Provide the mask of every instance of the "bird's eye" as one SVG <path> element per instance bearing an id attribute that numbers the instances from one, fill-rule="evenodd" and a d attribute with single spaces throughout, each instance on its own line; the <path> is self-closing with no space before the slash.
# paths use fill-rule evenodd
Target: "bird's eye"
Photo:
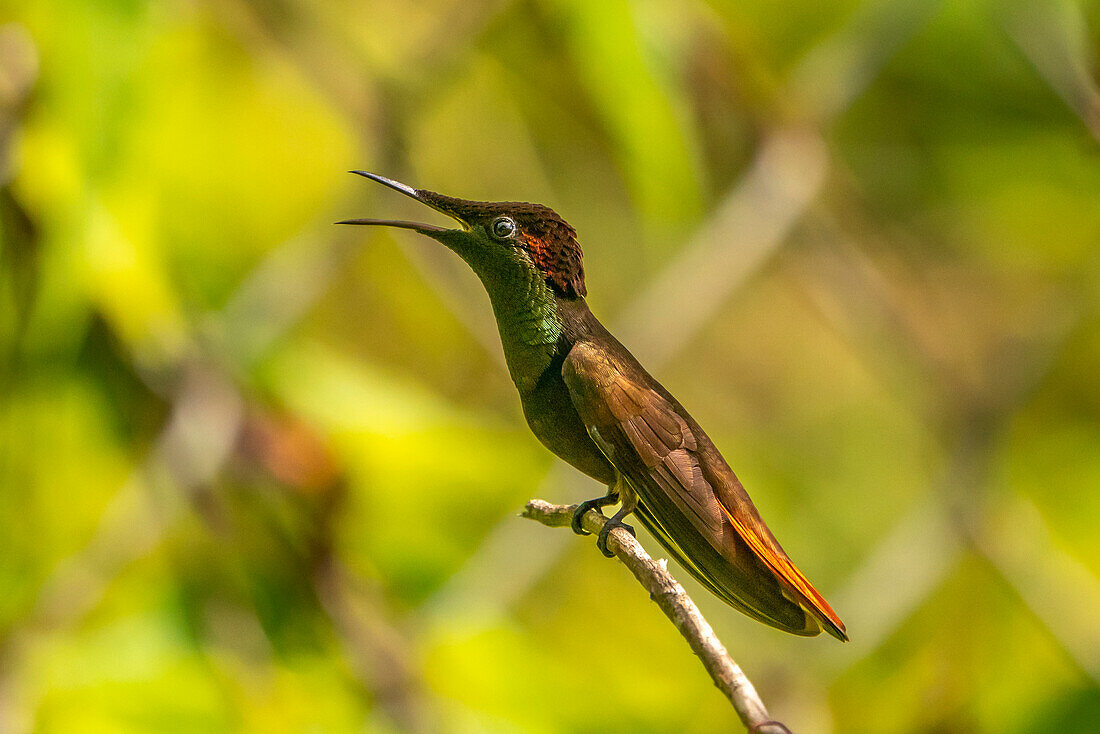
<path id="1" fill-rule="evenodd" d="M 506 239 L 511 237 L 515 234 L 516 228 L 515 222 L 510 217 L 500 217 L 493 222 L 492 227 L 492 234 L 499 239 Z"/>

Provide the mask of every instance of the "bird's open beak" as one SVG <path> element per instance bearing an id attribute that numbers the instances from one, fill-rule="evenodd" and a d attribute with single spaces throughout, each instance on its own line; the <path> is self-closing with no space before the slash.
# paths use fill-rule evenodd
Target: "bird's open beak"
<path id="1" fill-rule="evenodd" d="M 383 184 L 458 221 L 464 231 L 469 226 L 455 213 L 447 210 L 427 199 L 422 195 L 421 191 L 404 184 L 373 173 L 354 169 L 351 173 L 359 175 Z M 363 225 L 373 225 L 394 227 L 412 230 L 437 239 L 438 234 L 455 231 L 434 225 L 400 220 L 388 220 L 363 218 L 343 220 L 336 224 Z"/>

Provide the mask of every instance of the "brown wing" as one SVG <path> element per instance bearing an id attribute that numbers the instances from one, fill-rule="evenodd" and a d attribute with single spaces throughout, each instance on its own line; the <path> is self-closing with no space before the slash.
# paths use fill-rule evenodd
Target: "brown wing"
<path id="1" fill-rule="evenodd" d="M 562 368 L 573 403 L 595 442 L 637 493 L 639 501 L 638 517 L 678 561 L 714 593 L 738 609 L 763 622 L 795 634 L 816 635 L 823 629 L 846 641 L 843 625 L 826 601 L 792 563 L 762 520 L 740 482 L 702 431 L 679 405 L 636 365 L 619 360 L 581 342 L 573 347 Z"/>

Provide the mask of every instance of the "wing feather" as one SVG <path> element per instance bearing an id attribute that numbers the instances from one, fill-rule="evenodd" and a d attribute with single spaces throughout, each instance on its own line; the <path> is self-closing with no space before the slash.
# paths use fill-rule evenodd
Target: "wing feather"
<path id="1" fill-rule="evenodd" d="M 576 344 L 565 361 L 562 372 L 577 411 L 600 448 L 637 493 L 642 507 L 638 514 L 655 536 L 688 570 L 725 601 L 756 618 L 795 634 L 817 634 L 823 628 L 838 638 L 847 640 L 842 623 L 827 602 L 790 560 L 762 520 L 742 486 L 707 437 L 673 399 L 637 366 L 625 365 L 583 343 Z"/>

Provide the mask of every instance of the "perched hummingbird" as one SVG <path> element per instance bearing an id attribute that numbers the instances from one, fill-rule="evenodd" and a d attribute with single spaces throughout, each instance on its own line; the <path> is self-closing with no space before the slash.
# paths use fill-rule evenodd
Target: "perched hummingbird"
<path id="1" fill-rule="evenodd" d="M 351 171 L 400 192 L 458 221 L 458 229 L 405 221 L 354 218 L 340 224 L 379 225 L 409 229 L 439 241 L 469 264 L 483 283 L 492 304 L 511 377 L 518 389 L 526 421 L 537 438 L 557 456 L 608 487 L 607 495 L 581 503 L 573 517 L 572 530 L 585 535 L 579 520 L 589 509 L 622 503 L 598 535 L 598 547 L 608 558 L 607 533 L 616 526 L 634 530 L 622 520 L 632 512 L 675 559 L 713 593 L 748 616 L 789 633 L 811 637 L 824 631 L 846 642 L 845 626 L 826 601 L 791 561 L 760 516 L 738 478 L 700 426 L 680 404 L 593 315 L 587 306 L 582 253 L 573 228 L 550 208 L 534 203 L 469 201 L 419 189 L 364 171 Z"/>

